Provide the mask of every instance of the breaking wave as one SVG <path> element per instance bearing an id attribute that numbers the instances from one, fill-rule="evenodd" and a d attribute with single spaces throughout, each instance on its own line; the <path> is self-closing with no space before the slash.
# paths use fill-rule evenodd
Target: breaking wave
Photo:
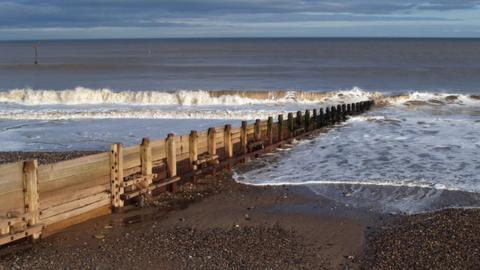
<path id="1" fill-rule="evenodd" d="M 144 119 L 249 119 L 265 118 L 281 113 L 329 106 L 341 103 L 349 103 L 372 99 L 380 106 L 393 106 L 405 108 L 450 108 L 442 105 L 453 105 L 460 109 L 473 108 L 476 112 L 480 106 L 480 96 L 470 95 L 421 92 L 414 92 L 402 95 L 391 96 L 378 92 L 369 92 L 356 87 L 352 89 L 328 92 L 288 91 L 216 91 L 194 90 L 170 91 L 113 91 L 109 89 L 93 89 L 78 87 L 74 89 L 57 91 L 49 90 L 15 89 L 6 91 L 0 91 L 0 119 L 25 120 L 107 119 L 131 119 L 135 118 Z"/>
<path id="2" fill-rule="evenodd" d="M 93 89 L 78 87 L 78 88 L 58 91 L 48 90 L 16 89 L 0 92 L 0 102 L 23 105 L 99 105 L 103 104 L 118 105 L 183 105 L 187 106 L 198 105 L 223 105 L 227 106 L 236 105 L 268 104 L 283 103 L 313 103 L 325 101 L 343 99 L 358 101 L 381 95 L 378 93 L 370 93 L 357 88 L 351 90 L 325 93 L 319 92 L 295 91 L 208 91 L 202 90 L 162 91 L 122 91 L 118 92 L 107 89 Z"/>

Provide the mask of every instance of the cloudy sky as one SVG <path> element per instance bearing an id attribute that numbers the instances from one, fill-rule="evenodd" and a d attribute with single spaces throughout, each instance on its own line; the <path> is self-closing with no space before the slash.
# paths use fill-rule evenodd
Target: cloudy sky
<path id="1" fill-rule="evenodd" d="M 96 38 L 188 37 L 480 37 L 480 0 L 155 0 L 0 0 L 0 40 L 23 39 Z"/>

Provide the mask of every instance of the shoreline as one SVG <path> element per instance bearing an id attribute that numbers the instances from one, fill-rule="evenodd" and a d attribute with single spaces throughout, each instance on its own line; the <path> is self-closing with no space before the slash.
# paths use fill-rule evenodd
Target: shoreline
<path id="1" fill-rule="evenodd" d="M 223 172 L 214 177 L 209 176 L 200 180 L 196 186 L 188 183 L 179 187 L 179 192 L 172 194 L 167 192 L 161 194 L 141 209 L 131 205 L 118 213 L 97 218 L 74 226 L 32 244 L 27 241 L 22 241 L 0 248 L 0 269 L 61 268 L 66 269 L 93 268 L 106 269 L 126 267 L 137 269 L 150 269 L 160 267 L 164 269 L 215 269 L 236 268 L 263 269 L 267 267 L 278 269 L 382 269 L 402 266 L 408 268 L 448 267 L 473 268 L 480 266 L 480 260 L 474 245 L 480 245 L 479 229 L 480 209 L 449 209 L 413 215 L 380 214 L 365 208 L 356 208 L 315 193 L 307 187 L 297 186 L 249 186 L 233 181 L 231 173 Z M 80 156 L 91 152 L 46 153 L 18 152 L 7 154 L 0 152 L 0 162 L 8 159 L 36 157 L 47 163 Z M 452 241 L 452 234 L 459 241 Z"/>

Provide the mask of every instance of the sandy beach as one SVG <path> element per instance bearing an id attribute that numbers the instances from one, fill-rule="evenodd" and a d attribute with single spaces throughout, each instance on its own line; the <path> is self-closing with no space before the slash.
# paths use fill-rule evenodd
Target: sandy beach
<path id="1" fill-rule="evenodd" d="M 478 229 L 479 215 L 477 210 L 449 210 L 412 216 L 379 214 L 362 209 L 356 209 L 313 194 L 309 189 L 301 186 L 257 187 L 239 184 L 232 180 L 231 173 L 226 172 L 200 180 L 196 186 L 188 183 L 180 187 L 176 194 L 163 193 L 142 208 L 130 206 L 118 213 L 98 218 L 69 228 L 61 232 L 33 243 L 26 241 L 11 244 L 0 249 L 0 266 L 6 269 L 114 269 L 120 268 L 141 269 L 402 269 L 406 268 L 425 269 L 472 269 L 480 266 Z M 18 153 L 1 154 L 2 162 L 34 157 L 46 163 L 83 155 L 84 153 Z"/>

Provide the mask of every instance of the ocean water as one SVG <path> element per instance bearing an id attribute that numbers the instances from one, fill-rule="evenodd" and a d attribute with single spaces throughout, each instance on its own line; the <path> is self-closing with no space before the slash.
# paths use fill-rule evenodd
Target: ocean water
<path id="1" fill-rule="evenodd" d="M 105 150 L 112 142 L 122 142 L 126 145 L 138 144 L 142 137 L 161 138 L 172 132 L 182 134 L 228 123 L 239 126 L 241 120 L 251 120 L 293 111 L 325 107 L 338 103 L 348 103 L 372 98 L 382 105 L 365 115 L 353 117 L 345 123 L 314 139 L 300 142 L 296 146 L 252 163 L 248 170 L 237 170 L 235 176 L 238 181 L 255 185 L 306 185 L 319 194 L 353 205 L 378 208 L 382 211 L 416 212 L 448 206 L 478 206 L 480 160 L 480 40 L 473 39 L 178 39 L 153 40 L 90 40 L 80 41 L 0 42 L 0 151 L 40 151 Z M 39 47 L 39 65 L 33 65 L 33 43 Z M 449 196 L 453 192 L 463 196 Z"/>

